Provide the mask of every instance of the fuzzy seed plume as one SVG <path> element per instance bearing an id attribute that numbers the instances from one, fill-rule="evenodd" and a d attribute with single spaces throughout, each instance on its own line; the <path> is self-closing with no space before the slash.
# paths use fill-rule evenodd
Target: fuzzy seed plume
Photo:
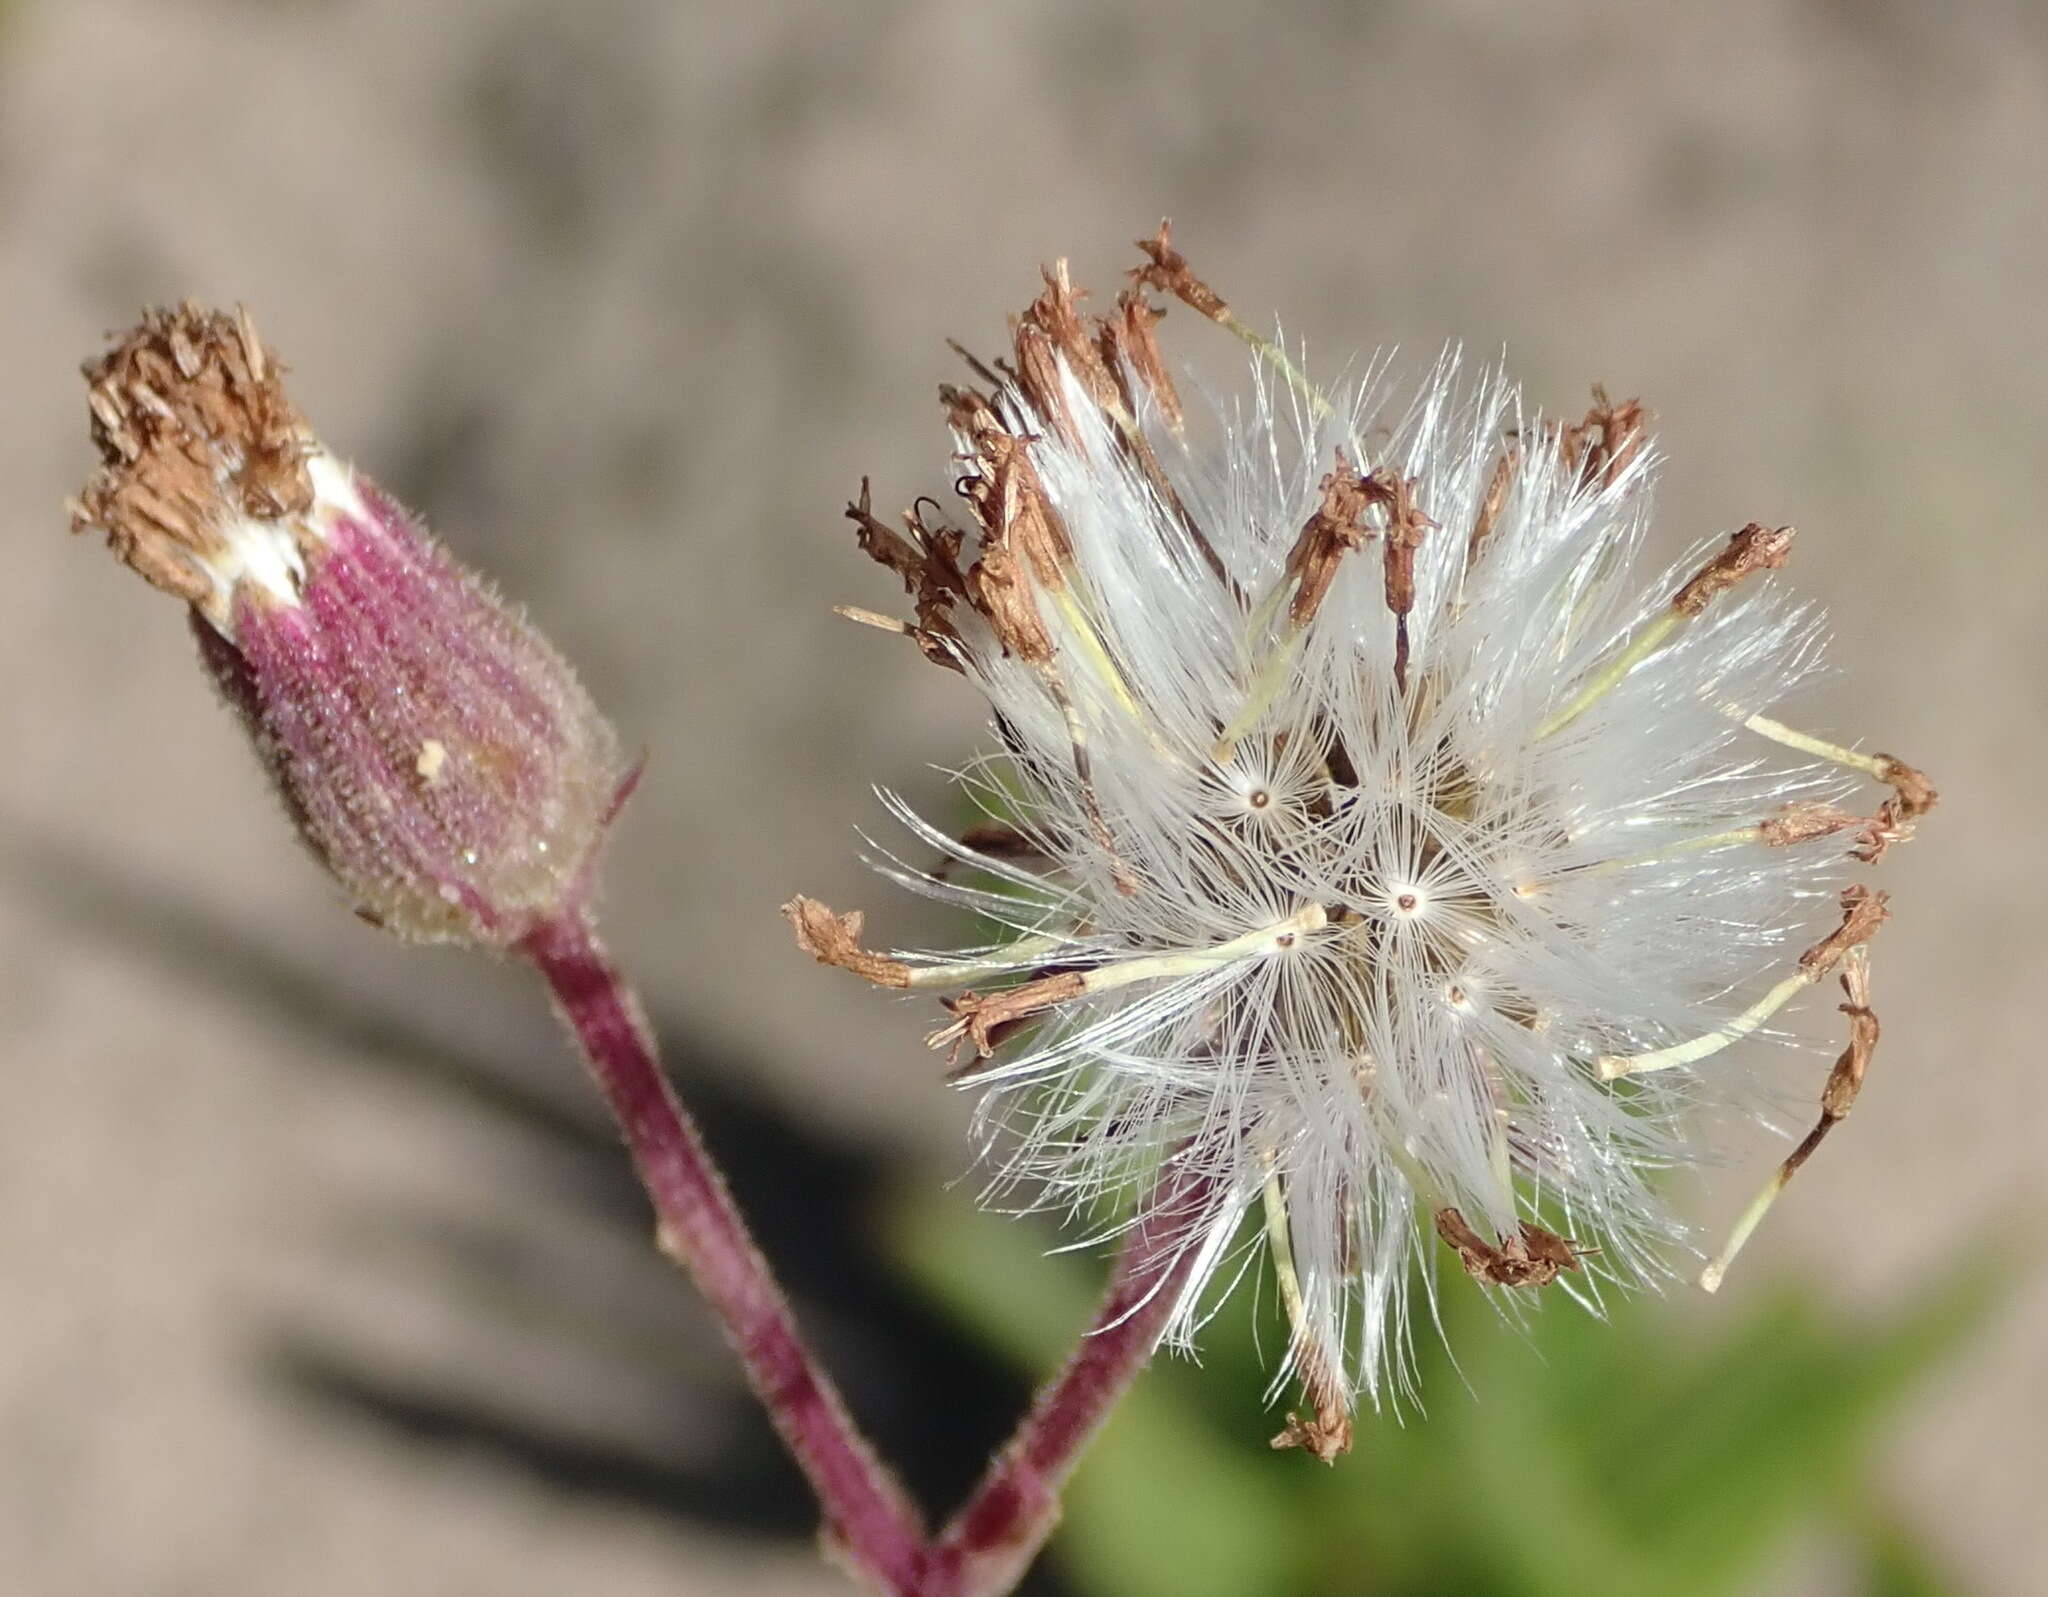
<path id="1" fill-rule="evenodd" d="M 1853 875 L 1918 819 L 1920 772 L 1792 731 L 1773 718 L 1822 663 L 1822 625 L 1781 583 L 1793 530 L 1755 522 L 1708 536 L 1661 572 L 1646 561 L 1656 457 L 1642 404 L 1596 394 L 1580 420 L 1538 414 L 1503 374 L 1446 354 L 1405 383 L 1382 358 L 1325 387 L 1201 279 L 1162 226 L 1112 310 L 1095 317 L 1060 264 L 1013 327 L 1013 350 L 941 396 L 952 427 L 960 525 L 921 500 L 899 532 L 876 516 L 867 484 L 851 510 L 864 549 L 904 584 L 915 618 L 891 624 L 986 697 L 995 741 L 959 778 L 987 819 L 958 838 L 889 800 L 911 842 L 875 860 L 900 885 L 978 915 L 990 938 L 954 953 L 870 951 L 861 921 L 800 898 L 788 911 L 807 952 L 873 982 L 947 994 L 933 1042 L 977 1100 L 992 1202 L 1054 1208 L 1107 1236 L 1168 1162 L 1212 1196 L 1173 1241 L 1193 1263 L 1170 1335 L 1188 1341 L 1227 1285 L 1266 1269 L 1290 1323 L 1275 1388 L 1298 1381 L 1307 1407 L 1275 1440 L 1327 1458 L 1343 1450 L 1354 1403 L 1403 1393 L 1415 1297 L 1462 1273 L 1512 1305 L 1541 1290 L 1594 1301 L 1609 1284 L 1662 1281 L 1688 1238 L 1659 1188 L 1662 1172 L 1708 1157 L 1690 1126 L 1700 1104 L 1766 1107 L 1814 1090 L 1784 1049 L 1780 1011 L 1867 945 L 1885 911 Z M 1157 339 L 1158 293 L 1234 333 L 1251 349 L 1244 383 L 1219 395 L 1176 372 Z M 1851 797 L 1859 776 L 1893 789 L 1876 813 Z"/>

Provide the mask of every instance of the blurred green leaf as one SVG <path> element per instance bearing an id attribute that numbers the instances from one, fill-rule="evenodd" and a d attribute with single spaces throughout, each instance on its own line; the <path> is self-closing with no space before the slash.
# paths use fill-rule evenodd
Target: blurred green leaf
<path id="1" fill-rule="evenodd" d="M 1445 1282 L 1442 1340 L 1427 1326 L 1417 1332 L 1416 1377 L 1430 1414 L 1362 1416 L 1357 1450 L 1332 1471 L 1265 1448 L 1279 1417 L 1265 1401 L 1265 1358 L 1285 1337 L 1270 1296 L 1241 1289 L 1204 1335 L 1204 1365 L 1162 1359 L 1111 1421 L 1075 1480 L 1054 1555 L 1081 1589 L 1108 1597 L 1391 1597 L 1453 1592 L 1481 1597 L 1715 1597 L 1741 1590 L 1793 1528 L 1841 1506 L 1882 1423 L 1924 1375 L 1956 1350 L 1996 1301 L 1999 1272 L 1988 1257 L 1968 1262 L 1892 1316 L 1825 1316 L 1802 1294 L 1778 1292 L 1741 1319 L 1708 1330 L 1678 1325 L 1660 1302 L 1611 1294 L 1603 1320 L 1560 1300 L 1510 1301 L 1527 1319 L 1517 1324 L 1457 1278 Z M 1045 1256 L 1042 1229 L 953 1202 L 904 1204 L 893 1220 L 897 1247 L 914 1276 L 966 1325 L 1028 1370 L 1050 1370 L 1090 1315 L 1099 1268 L 1071 1256 Z M 1848 1526 L 1875 1591 L 1918 1597 L 1952 1593 L 1894 1518 Z"/>
<path id="2" fill-rule="evenodd" d="M 1922 1543 L 1905 1529 L 1906 1521 L 1887 1504 L 1873 1502 L 1868 1494 L 1859 1492 L 1851 1519 L 1861 1547 L 1858 1589 L 1865 1597 L 1954 1597 L 1960 1589 Z"/>
<path id="3" fill-rule="evenodd" d="M 1665 1402 L 1648 1407 L 1631 1433 L 1616 1437 L 1610 1451 L 1617 1500 L 1669 1568 L 1687 1571 L 1700 1591 L 1722 1591 L 1754 1567 L 1796 1520 L 1823 1507 L 1875 1437 L 1882 1419 L 1982 1320 L 1994 1299 L 1995 1275 L 1987 1260 L 1976 1260 L 1928 1288 L 1895 1318 L 1858 1324 L 1822 1318 L 1808 1301 L 1785 1294 L 1767 1302 L 1717 1348 L 1708 1349 Z"/>

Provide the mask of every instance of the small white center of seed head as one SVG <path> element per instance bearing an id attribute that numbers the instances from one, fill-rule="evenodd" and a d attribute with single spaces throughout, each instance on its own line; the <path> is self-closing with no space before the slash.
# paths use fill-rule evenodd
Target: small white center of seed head
<path id="1" fill-rule="evenodd" d="M 1254 786 L 1246 796 L 1246 804 L 1255 811 L 1262 811 L 1269 807 L 1272 801 L 1271 791 L 1263 786 Z"/>
<path id="2" fill-rule="evenodd" d="M 1388 902 L 1395 913 L 1404 917 L 1414 917 L 1426 910 L 1428 899 L 1420 888 L 1410 885 L 1402 885 L 1391 889 L 1388 894 Z"/>

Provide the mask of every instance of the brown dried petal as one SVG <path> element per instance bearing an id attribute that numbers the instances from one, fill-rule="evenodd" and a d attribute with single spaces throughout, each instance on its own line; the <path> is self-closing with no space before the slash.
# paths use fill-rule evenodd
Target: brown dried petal
<path id="1" fill-rule="evenodd" d="M 970 440 L 977 440 L 985 431 L 1001 431 L 1001 424 L 987 396 L 979 391 L 941 383 L 938 392 L 950 426 L 958 433 Z M 1002 379 L 984 367 L 956 342 L 949 346 L 995 386 L 999 386 Z"/>
<path id="2" fill-rule="evenodd" d="M 1366 478 L 1365 490 L 1387 509 L 1388 522 L 1384 552 L 1384 580 L 1386 605 L 1397 616 L 1407 616 L 1414 604 L 1414 554 L 1421 544 L 1425 533 L 1436 524 L 1416 507 L 1413 481 L 1382 469 Z"/>
<path id="3" fill-rule="evenodd" d="M 1298 584 L 1289 615 L 1296 626 L 1305 625 L 1315 616 L 1335 579 L 1342 557 L 1376 535 L 1365 525 L 1365 515 L 1375 496 L 1342 451 L 1337 452 L 1335 469 L 1321 480 L 1321 503 L 1303 527 L 1289 555 L 1285 570 Z"/>
<path id="4" fill-rule="evenodd" d="M 1868 1003 L 1867 961 L 1861 958 L 1849 960 L 1841 980 L 1848 1001 L 1838 1007 L 1850 1019 L 1850 1041 L 1832 1068 L 1822 1096 L 1823 1113 L 1831 1120 L 1844 1119 L 1853 1107 L 1880 1036 L 1880 1023 Z"/>
<path id="5" fill-rule="evenodd" d="M 1065 402 L 1056 347 L 1040 328 L 1021 322 L 1015 330 L 1016 367 L 1020 386 L 1036 414 L 1048 419 L 1070 443 L 1078 443 L 1081 436 L 1078 424 Z"/>
<path id="6" fill-rule="evenodd" d="M 1491 1284 L 1535 1288 L 1550 1284 L 1561 1272 L 1579 1269 L 1579 1252 L 1567 1241 L 1532 1223 L 1522 1222 L 1516 1237 L 1499 1246 L 1488 1242 L 1475 1231 L 1456 1207 L 1445 1207 L 1436 1213 L 1436 1228 L 1440 1237 L 1457 1252 L 1468 1275 Z"/>
<path id="7" fill-rule="evenodd" d="M 915 600 L 917 626 L 892 625 L 912 638 L 929 660 L 954 670 L 963 668 L 953 645 L 958 636 L 950 615 L 955 598 L 967 595 L 966 579 L 957 563 L 964 536 L 957 528 L 926 528 L 915 506 L 904 517 L 910 536 L 907 540 L 873 515 L 870 481 L 863 477 L 859 501 L 847 505 L 845 515 L 857 524 L 859 545 L 873 560 L 896 573 Z M 868 613 L 841 608 L 856 619 L 873 621 Z"/>
<path id="8" fill-rule="evenodd" d="M 1269 1440 L 1273 1450 L 1301 1449 L 1328 1465 L 1350 1450 L 1353 1439 L 1352 1417 L 1349 1406 L 1321 1351 L 1311 1343 L 1297 1343 L 1298 1365 L 1303 1393 L 1314 1409 L 1313 1417 L 1305 1420 L 1291 1410 L 1282 1431 Z"/>
<path id="9" fill-rule="evenodd" d="M 1135 283 L 1171 295 L 1209 319 L 1226 324 L 1233 319 L 1228 304 L 1211 287 L 1193 274 L 1185 259 L 1172 244 L 1169 219 L 1163 219 L 1154 238 L 1136 240 L 1138 247 L 1149 257 L 1149 264 L 1132 270 L 1129 274 Z"/>
<path id="10" fill-rule="evenodd" d="M 1888 916 L 1888 894 L 1857 884 L 1844 889 L 1841 899 L 1843 913 L 1841 925 L 1801 955 L 1798 963 L 1813 979 L 1818 980 L 1834 968 L 1850 950 L 1869 941 Z"/>
<path id="11" fill-rule="evenodd" d="M 1004 546 L 991 542 L 967 576 L 972 600 L 978 610 L 987 618 L 1006 652 L 1031 664 L 1050 665 L 1055 655 L 1054 643 L 1038 612 L 1033 594 L 1012 554 Z"/>
<path id="12" fill-rule="evenodd" d="M 1368 490 L 1376 491 L 1387 510 L 1389 523 L 1383 548 L 1385 602 L 1397 621 L 1393 670 L 1397 690 L 1407 690 L 1410 649 L 1408 618 L 1415 599 L 1414 557 L 1426 530 L 1436 525 L 1415 506 L 1412 481 L 1382 470 L 1367 479 Z"/>
<path id="13" fill-rule="evenodd" d="M 1044 272 L 1045 290 L 1019 318 L 1014 329 L 1016 359 L 1022 387 L 1038 413 L 1056 422 L 1071 442 L 1082 437 L 1076 419 L 1069 414 L 1060 378 L 1061 360 L 1099 410 L 1113 414 L 1122 408 L 1122 397 L 1114 377 L 1078 309 L 1079 296 L 1070 282 L 1066 261 L 1060 260 Z"/>
<path id="14" fill-rule="evenodd" d="M 1086 988 L 1082 972 L 1066 971 L 1036 978 L 1016 987 L 985 994 L 968 992 L 941 1002 L 955 1018 L 953 1023 L 933 1033 L 926 1041 L 934 1048 L 951 1048 L 956 1055 L 963 1042 L 971 1043 L 977 1057 L 988 1057 L 1015 1026 L 1044 1011 L 1081 995 Z"/>
<path id="15" fill-rule="evenodd" d="M 1596 385 L 1593 390 L 1594 404 L 1580 424 L 1564 430 L 1558 442 L 1568 470 L 1575 469 L 1582 486 L 1604 489 L 1616 481 L 1641 451 L 1645 443 L 1648 412 L 1637 398 L 1616 404 L 1610 401 L 1603 387 Z"/>
<path id="16" fill-rule="evenodd" d="M 910 986 L 910 966 L 864 949 L 859 944 L 865 916 L 858 910 L 840 916 L 818 901 L 799 894 L 781 908 L 792 928 L 799 948 L 824 965 L 845 969 L 875 984 L 898 989 Z"/>
<path id="17" fill-rule="evenodd" d="M 1672 608 L 1684 616 L 1697 616 L 1716 595 L 1732 587 L 1754 571 L 1781 568 L 1787 561 L 1795 529 L 1789 526 L 1770 528 L 1752 522 L 1730 536 L 1728 544 L 1679 589 L 1672 600 Z"/>
<path id="18" fill-rule="evenodd" d="M 1116 315 L 1101 322 L 1100 339 L 1104 357 L 1112 372 L 1131 371 L 1146 385 L 1161 416 L 1172 431 L 1179 434 L 1184 424 L 1184 412 L 1153 330 L 1166 313 L 1152 304 L 1134 288 L 1119 295 Z M 1135 414 L 1137 409 L 1134 396 L 1126 395 L 1126 406 Z"/>
<path id="19" fill-rule="evenodd" d="M 1839 1007 L 1850 1019 L 1850 1042 L 1832 1068 L 1822 1093 L 1820 1115 L 1814 1126 L 1780 1165 L 1777 1181 L 1781 1188 L 1798 1172 L 1834 1129 L 1850 1112 L 1862 1086 L 1880 1034 L 1877 1018 L 1869 1006 L 1867 951 L 1859 948 L 1850 953 L 1841 980 L 1848 1001 Z"/>
<path id="20" fill-rule="evenodd" d="M 1831 805 L 1811 802 L 1795 802 L 1784 805 L 1778 815 L 1761 823 L 1759 830 L 1763 842 L 1770 846 L 1781 847 L 1830 835 L 1865 822 L 1865 818 Z"/>
<path id="21" fill-rule="evenodd" d="M 1505 448 L 1497 459 L 1468 540 L 1466 554 L 1466 567 L 1468 571 L 1476 564 L 1483 545 L 1493 532 L 1505 504 L 1509 487 L 1521 457 L 1519 445 Z"/>
<path id="22" fill-rule="evenodd" d="M 1326 1465 L 1334 1465 L 1337 1459 L 1350 1451 L 1353 1443 L 1353 1423 L 1349 1411 L 1341 1408 L 1328 1409 L 1319 1407 L 1313 1418 L 1304 1421 L 1295 1411 L 1289 1411 L 1282 1431 L 1271 1439 L 1270 1445 L 1273 1450 L 1302 1449 Z"/>
<path id="23" fill-rule="evenodd" d="M 871 480 L 863 476 L 859 500 L 847 504 L 844 515 L 857 525 L 857 543 L 864 554 L 901 578 L 908 593 L 916 596 L 926 577 L 927 559 L 924 552 L 872 514 Z"/>
<path id="24" fill-rule="evenodd" d="M 1906 820 L 1915 819 L 1932 809 L 1938 801 L 1938 793 L 1925 773 L 1889 754 L 1879 754 L 1878 758 L 1882 765 L 1880 778 L 1894 787 L 1898 795 L 1900 817 Z"/>
<path id="25" fill-rule="evenodd" d="M 976 396 L 965 412 L 971 419 L 969 471 L 957 485 L 983 530 L 983 550 L 998 546 L 1016 551 L 1030 562 L 1034 575 L 1048 588 L 1064 588 L 1072 553 L 1064 527 L 1050 507 L 1026 449 L 1027 441 L 1004 430 Z M 944 390 L 957 398 L 959 390 Z"/>
<path id="26" fill-rule="evenodd" d="M 1909 840 L 1914 830 L 1913 822 L 1906 818 L 1904 801 L 1895 796 L 1882 802 L 1875 816 L 1867 820 L 1858 836 L 1858 845 L 1849 851 L 1851 856 L 1866 864 L 1876 864 L 1893 844 Z"/>
<path id="27" fill-rule="evenodd" d="M 188 302 L 177 309 L 153 309 L 107 353 L 85 363 L 94 440 L 104 462 L 72 505 L 73 530 L 101 529 L 119 558 L 155 585 L 192 603 L 206 601 L 215 587 L 197 563 L 221 552 L 220 522 L 233 514 L 271 520 L 304 513 L 312 502 L 312 485 L 304 467 L 310 436 L 281 384 L 282 367 L 263 349 L 246 314 L 229 315 Z"/>
<path id="28" fill-rule="evenodd" d="M 1072 549 L 1063 526 L 1053 512 L 1021 440 L 1005 436 L 999 440 L 997 474 L 998 538 L 1029 560 L 1035 577 L 1048 588 L 1059 589 L 1066 585 L 1066 571 L 1072 560 Z"/>

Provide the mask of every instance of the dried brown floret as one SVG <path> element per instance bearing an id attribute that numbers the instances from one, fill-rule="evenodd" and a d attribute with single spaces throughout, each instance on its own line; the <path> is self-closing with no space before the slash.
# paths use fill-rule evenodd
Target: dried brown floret
<path id="1" fill-rule="evenodd" d="M 954 1019 L 951 1024 L 933 1033 L 927 1040 L 931 1047 L 951 1049 L 956 1065 L 962 1044 L 971 1044 L 975 1058 L 987 1058 L 1014 1027 L 1049 1009 L 1083 994 L 1086 982 L 1081 972 L 1067 971 L 1042 976 L 1015 987 L 984 994 L 969 991 L 941 1002 Z"/>
<path id="2" fill-rule="evenodd" d="M 1889 754 L 1879 754 L 1877 758 L 1880 764 L 1879 778 L 1894 787 L 1898 796 L 1899 818 L 1906 820 L 1916 819 L 1933 808 L 1938 801 L 1939 794 L 1925 773 Z"/>
<path id="3" fill-rule="evenodd" d="M 1012 325 L 1017 369 L 1022 389 L 1036 411 L 1059 426 L 1069 441 L 1078 443 L 1083 435 L 1078 421 L 1069 412 L 1060 376 L 1062 361 L 1097 410 L 1113 416 L 1123 409 L 1122 393 L 1098 342 L 1080 312 L 1065 260 L 1059 260 L 1044 271 L 1045 290 Z"/>
<path id="4" fill-rule="evenodd" d="M 926 578 L 927 555 L 872 514 L 871 480 L 863 476 L 859 499 L 847 505 L 844 515 L 856 523 L 858 547 L 872 560 L 897 574 L 903 581 L 907 592 L 915 595 Z"/>
<path id="5" fill-rule="evenodd" d="M 1128 273 L 1135 283 L 1174 296 L 1206 318 L 1228 325 L 1234 320 L 1228 304 L 1209 285 L 1193 274 L 1186 260 L 1172 244 L 1169 221 L 1163 218 L 1153 238 L 1136 240 L 1137 245 L 1149 258 L 1149 264 Z"/>
<path id="6" fill-rule="evenodd" d="M 1865 818 L 1832 805 L 1812 802 L 1787 803 L 1776 816 L 1761 823 L 1758 829 L 1762 841 L 1770 846 L 1781 847 L 1833 834 L 1860 824 L 1867 824 Z"/>
<path id="7" fill-rule="evenodd" d="M 1376 498 L 1341 448 L 1336 454 L 1336 467 L 1321 480 L 1321 502 L 1304 525 L 1289 555 L 1285 570 L 1298 584 L 1289 614 L 1296 627 L 1306 625 L 1316 614 L 1333 583 L 1342 557 L 1376 535 L 1366 524 L 1366 513 Z"/>
<path id="8" fill-rule="evenodd" d="M 958 563 L 965 535 L 954 527 L 928 528 L 916 506 L 903 516 L 909 537 L 898 534 L 873 515 L 870 481 L 863 477 L 859 500 L 847 505 L 845 515 L 857 524 L 859 546 L 873 560 L 896 573 L 915 602 L 917 625 L 895 623 L 867 612 L 841 608 L 841 612 L 861 621 L 905 633 L 916 642 L 929 660 L 955 670 L 962 669 L 954 644 L 958 637 L 950 615 L 955 601 L 968 596 L 967 580 Z"/>
<path id="9" fill-rule="evenodd" d="M 1854 883 L 1844 890 L 1840 900 L 1843 912 L 1840 925 L 1801 955 L 1798 964 L 1811 980 L 1818 980 L 1830 972 L 1851 949 L 1869 942 L 1888 916 L 1888 894 Z"/>
<path id="10" fill-rule="evenodd" d="M 1580 1250 L 1564 1239 L 1530 1222 L 1522 1222 L 1516 1236 L 1498 1245 L 1486 1241 L 1455 1207 L 1444 1207 L 1436 1213 L 1436 1228 L 1440 1237 L 1457 1252 L 1468 1275 L 1491 1284 L 1518 1288 L 1546 1286 L 1562 1272 L 1579 1269 Z"/>
<path id="11" fill-rule="evenodd" d="M 1301 1339 L 1298 1330 L 1293 1354 L 1302 1391 L 1314 1413 L 1306 1420 L 1290 1409 L 1283 1429 L 1269 1440 L 1273 1450 L 1301 1449 L 1328 1466 L 1350 1451 L 1353 1440 L 1351 1405 L 1341 1382 L 1336 1378 L 1325 1355 L 1313 1341 Z"/>
<path id="12" fill-rule="evenodd" d="M 879 986 L 904 989 L 910 985 L 910 967 L 903 962 L 870 952 L 859 945 L 865 917 L 859 910 L 838 915 L 820 902 L 800 894 L 781 907 L 792 928 L 799 947 L 821 964 L 847 970 Z"/>
<path id="13" fill-rule="evenodd" d="M 1734 586 L 1755 571 L 1780 568 L 1786 563 L 1795 531 L 1791 526 L 1771 528 L 1752 522 L 1730 536 L 1729 543 L 1680 588 L 1672 600 L 1672 608 L 1682 616 L 1697 616 L 1716 595 Z"/>
<path id="14" fill-rule="evenodd" d="M 1335 1399 L 1326 1404 L 1319 1404 L 1312 1418 L 1304 1420 L 1292 1409 L 1287 1413 L 1284 1428 L 1271 1439 L 1270 1446 L 1275 1450 L 1301 1449 L 1326 1465 L 1334 1465 L 1338 1458 L 1350 1452 L 1353 1442 L 1353 1423 L 1348 1407 Z"/>
<path id="15" fill-rule="evenodd" d="M 1840 981 L 1847 1001 L 1837 1007 L 1849 1018 L 1850 1040 L 1831 1069 L 1821 1095 L 1821 1113 L 1814 1126 L 1779 1166 L 1772 1185 L 1781 1190 L 1807 1161 L 1836 1126 L 1848 1116 L 1860 1092 L 1881 1033 L 1879 1021 L 1869 1004 L 1868 963 L 1867 951 L 1858 948 L 1847 961 Z"/>
<path id="16" fill-rule="evenodd" d="M 1859 833 L 1857 846 L 1849 851 L 1851 856 L 1866 864 L 1876 864 L 1893 844 L 1909 840 L 1914 830 L 1914 822 L 1907 818 L 1906 803 L 1897 795 L 1881 803 L 1875 816 L 1868 819 Z"/>
<path id="17" fill-rule="evenodd" d="M 1426 531 L 1436 525 L 1416 507 L 1413 480 L 1382 469 L 1368 476 L 1365 486 L 1385 508 L 1388 522 L 1383 547 L 1385 604 L 1396 619 L 1394 674 L 1397 688 L 1406 691 L 1410 648 L 1408 617 L 1415 600 L 1414 557 Z"/>
<path id="18" fill-rule="evenodd" d="M 984 406 L 973 413 L 971 469 L 956 485 L 983 530 L 983 549 L 999 546 L 1015 551 L 1029 561 L 1033 576 L 1050 589 L 1064 588 L 1073 553 L 1063 526 L 1050 507 L 1022 439 L 1004 429 Z"/>
<path id="19" fill-rule="evenodd" d="M 1645 446 L 1649 413 L 1638 398 L 1614 404 L 1601 384 L 1593 387 L 1593 405 L 1579 424 L 1562 430 L 1558 444 L 1567 470 L 1575 472 L 1582 487 L 1603 489 L 1615 483 Z"/>
<path id="20" fill-rule="evenodd" d="M 970 595 L 977 609 L 987 618 L 1006 652 L 1029 663 L 1044 666 L 1053 662 L 1055 651 L 1053 640 L 1037 610 L 1035 599 L 1014 557 L 1006 547 L 991 542 L 968 575 Z"/>
<path id="21" fill-rule="evenodd" d="M 1867 956 L 1848 961 L 1841 979 L 1847 1001 L 1838 1007 L 1850 1020 L 1850 1042 L 1832 1068 L 1821 1099 L 1825 1116 L 1837 1122 L 1848 1115 L 1858 1095 L 1880 1035 L 1880 1024 L 1869 1004 Z"/>
<path id="22" fill-rule="evenodd" d="M 1476 564 L 1484 544 L 1491 535 L 1505 506 L 1508 490 L 1521 459 L 1520 445 L 1506 446 L 1497 459 L 1468 538 L 1465 560 L 1468 573 Z"/>
<path id="23" fill-rule="evenodd" d="M 1178 434 L 1184 425 L 1184 415 L 1178 394 L 1153 331 L 1166 312 L 1150 303 L 1140 291 L 1131 288 L 1118 296 L 1116 316 L 1103 318 L 1098 336 L 1105 363 L 1114 374 L 1133 373 L 1145 384 L 1168 427 Z M 1138 409 L 1134 395 L 1125 392 L 1125 405 L 1135 415 Z"/>
<path id="24" fill-rule="evenodd" d="M 246 313 L 228 314 L 187 303 L 175 309 L 153 309 L 111 350 L 85 363 L 93 436 L 103 462 L 71 506 L 73 531 L 101 530 L 120 560 L 160 588 L 201 607 L 217 595 L 201 564 L 222 552 L 221 521 L 236 512 L 273 522 L 308 510 L 314 494 L 304 463 L 311 437 L 281 383 L 282 367 L 265 352 Z"/>

